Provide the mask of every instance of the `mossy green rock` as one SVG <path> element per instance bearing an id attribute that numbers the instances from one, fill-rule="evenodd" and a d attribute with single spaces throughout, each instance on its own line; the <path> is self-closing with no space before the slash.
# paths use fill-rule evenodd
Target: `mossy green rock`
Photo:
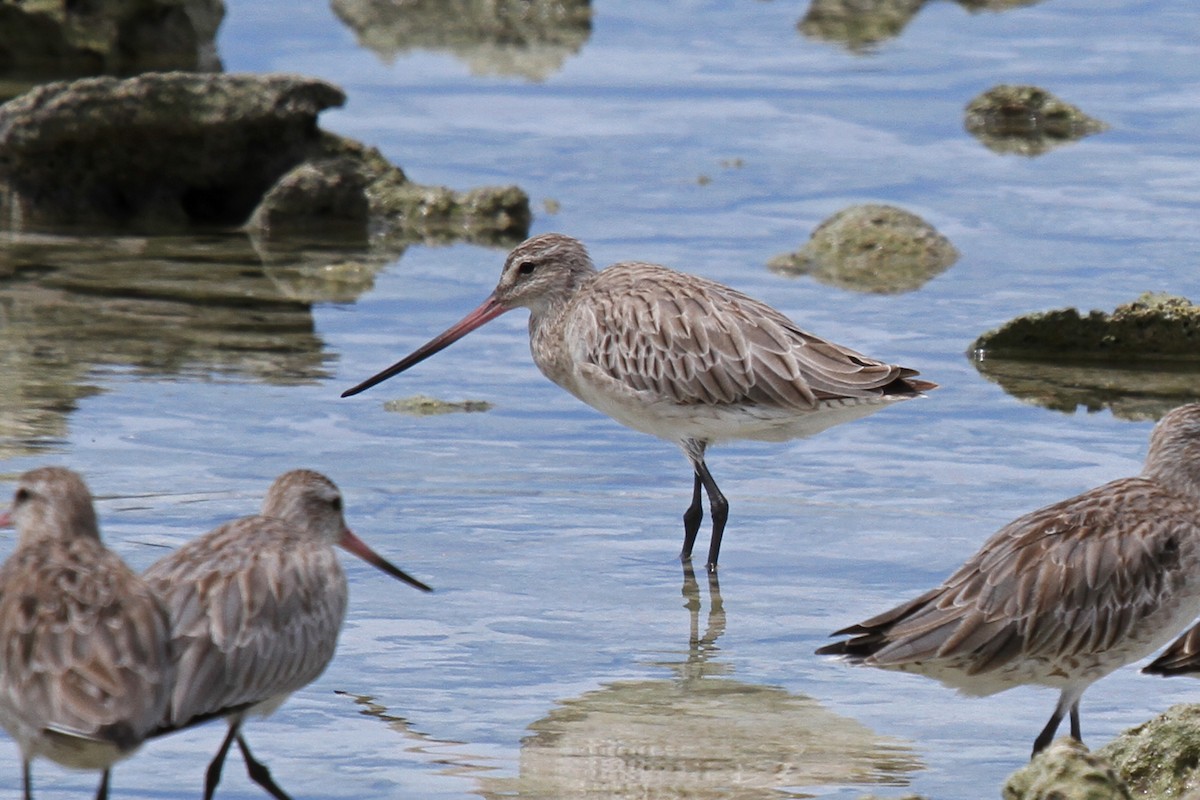
<path id="1" fill-rule="evenodd" d="M 1178 704 L 1148 722 L 1128 730 L 1098 751 L 1097 755 L 1108 761 L 1122 774 L 1135 795 L 1156 800 L 1170 800 L 1174 798 L 1194 798 L 1200 796 L 1200 774 L 1196 771 L 1200 760 L 1200 704 Z"/>
<path id="2" fill-rule="evenodd" d="M 384 405 L 385 410 L 417 416 L 429 416 L 460 412 L 481 412 L 490 410 L 493 406 L 490 402 L 476 400 L 454 401 L 446 401 L 423 395 L 415 395 L 410 397 L 386 401 Z"/>
<path id="3" fill-rule="evenodd" d="M 1100 756 L 1091 754 L 1083 744 L 1067 736 L 1055 741 L 1026 766 L 1009 777 L 1002 791 L 1003 800 L 1133 800 L 1129 788 L 1113 768 Z"/>
<path id="4" fill-rule="evenodd" d="M 1072 308 L 1023 315 L 977 338 L 970 348 L 976 359 L 990 357 L 1039 359 L 1103 359 L 1115 361 L 1143 360 L 1149 358 L 1200 360 L 1200 308 L 1183 297 L 1147 293 L 1135 301 L 1119 306 L 1110 314 L 1096 310 L 1084 315 Z"/>
<path id="5" fill-rule="evenodd" d="M 812 234 L 808 243 L 798 252 L 775 257 L 767 264 L 771 270 L 785 274 L 807 274 L 823 283 L 845 289 L 874 293 L 900 293 L 916 289 L 953 264 L 960 255 L 951 243 L 920 217 L 897 207 L 879 204 L 862 204 L 841 210 L 819 225 Z"/>
<path id="6" fill-rule="evenodd" d="M 1077 107 L 1036 86 L 1002 84 L 986 91 L 972 100 L 966 107 L 964 127 L 991 150 L 1002 153 L 1013 153 L 1031 156 L 1039 155 L 1060 144 L 1073 141 L 1106 130 L 1108 126 L 1103 122 L 1087 115 Z"/>

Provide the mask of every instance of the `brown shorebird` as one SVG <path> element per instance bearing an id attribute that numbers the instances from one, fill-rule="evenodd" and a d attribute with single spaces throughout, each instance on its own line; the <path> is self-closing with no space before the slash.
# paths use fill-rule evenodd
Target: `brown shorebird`
<path id="1" fill-rule="evenodd" d="M 703 517 L 701 488 L 708 493 L 712 522 L 707 568 L 715 570 L 729 507 L 703 458 L 709 444 L 734 439 L 777 441 L 812 435 L 832 426 L 867 415 L 891 403 L 916 397 L 937 385 L 914 377 L 917 371 L 885 363 L 807 333 L 774 308 L 718 283 L 649 263 L 622 262 L 597 272 L 581 242 L 561 234 L 543 234 L 526 240 L 509 254 L 496 289 L 484 303 L 454 326 L 392 366 L 343 393 L 343 397 L 359 393 L 421 362 L 507 310 L 528 307 L 531 353 L 542 374 L 583 401 L 629 427 L 679 444 L 695 471 L 692 501 L 684 516 L 683 560 L 688 560 Z"/>
<path id="2" fill-rule="evenodd" d="M 0 516 L 0 525 L 16 524 L 19 540 L 16 549 L 0 568 L 0 724 L 16 741 L 22 753 L 24 798 L 31 798 L 31 760 L 42 755 L 70 768 L 103 771 L 96 798 L 107 798 L 111 765 L 135 751 L 164 714 L 174 673 L 168 650 L 168 616 L 146 583 L 102 544 L 90 493 L 80 476 L 66 469 L 46 466 L 22 474 L 10 511 Z"/>
<path id="3" fill-rule="evenodd" d="M 1034 755 L 1048 745 L 1069 711 L 1072 737 L 1080 741 L 1079 702 L 1086 688 L 1109 673 L 1154 651 L 1196 618 L 1200 604 L 1200 403 L 1171 410 L 1154 428 L 1142 475 L 1112 482 L 1018 518 L 998 531 L 967 562 L 936 588 L 896 608 L 832 634 L 851 638 L 817 649 L 818 654 L 840 655 L 853 663 L 923 674 L 969 695 L 986 696 L 1026 683 L 1059 688 L 1058 705 L 1034 744 Z"/>
<path id="4" fill-rule="evenodd" d="M 240 731 L 247 714 L 269 715 L 291 694 L 319 677 L 333 657 L 347 605 L 347 580 L 332 545 L 338 544 L 388 574 L 426 592 L 430 588 L 384 560 L 349 530 L 344 520 L 341 493 L 328 478 L 310 470 L 294 470 L 279 477 L 268 490 L 261 514 L 224 524 L 152 565 L 144 577 L 163 599 L 170 617 L 172 644 L 179 673 L 159 734 L 188 727 L 220 716 L 228 719 L 229 731 L 206 773 L 205 800 L 214 794 L 230 744 L 236 740 L 252 780 L 281 800 L 288 797 L 272 778 L 267 768 L 253 757 Z"/>

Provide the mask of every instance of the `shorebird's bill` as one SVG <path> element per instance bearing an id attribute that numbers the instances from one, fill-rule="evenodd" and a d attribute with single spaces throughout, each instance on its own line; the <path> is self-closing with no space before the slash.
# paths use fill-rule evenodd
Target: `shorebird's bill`
<path id="1" fill-rule="evenodd" d="M 405 573 L 378 554 L 347 528 L 343 530 L 339 544 L 345 549 L 384 572 L 416 588 L 427 592 L 432 591 L 431 587 Z"/>
<path id="2" fill-rule="evenodd" d="M 473 311 L 456 324 L 395 364 L 342 393 L 341 398 L 357 394 L 402 372 L 442 350 L 467 334 L 511 309 L 501 304 L 493 294 Z"/>

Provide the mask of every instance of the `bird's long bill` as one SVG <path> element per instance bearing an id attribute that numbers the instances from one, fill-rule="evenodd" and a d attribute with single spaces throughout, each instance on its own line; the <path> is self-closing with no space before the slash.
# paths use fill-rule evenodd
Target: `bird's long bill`
<path id="1" fill-rule="evenodd" d="M 14 524 L 11 516 L 11 512 L 7 510 L 0 512 L 0 527 L 9 527 Z"/>
<path id="2" fill-rule="evenodd" d="M 412 577 L 392 564 L 374 551 L 364 542 L 348 529 L 344 529 L 339 544 L 345 549 L 384 572 L 416 588 L 427 592 L 432 591 L 431 587 Z"/>
<path id="3" fill-rule="evenodd" d="M 510 309 L 500 304 L 493 295 L 459 322 L 412 353 L 393 365 L 342 393 L 343 398 L 357 394 L 382 382 L 435 354 L 469 333 Z"/>

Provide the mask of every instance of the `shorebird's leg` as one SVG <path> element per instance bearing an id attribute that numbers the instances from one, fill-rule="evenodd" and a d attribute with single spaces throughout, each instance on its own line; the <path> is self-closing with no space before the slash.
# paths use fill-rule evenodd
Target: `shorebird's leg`
<path id="1" fill-rule="evenodd" d="M 1081 741 L 1078 708 L 1083 690 L 1068 687 L 1062 691 L 1054 712 L 1047 724 L 1034 743 L 1032 755 L 1035 756 L 1050 744 L 1062 720 L 1069 710 L 1071 721 L 1071 735 L 1077 740 Z"/>
<path id="2" fill-rule="evenodd" d="M 692 502 L 683 515 L 684 529 L 685 534 L 683 546 L 680 555 L 681 561 L 690 562 L 694 543 L 701 523 L 703 519 L 703 513 L 701 492 L 702 488 L 702 479 L 697 471 L 694 476 L 694 484 Z"/>
<path id="3" fill-rule="evenodd" d="M 710 509 L 712 520 L 712 532 L 706 568 L 709 573 L 715 572 L 724 529 L 728 515 L 729 505 L 725 497 L 721 492 L 702 458 L 697 465 L 697 472 L 709 497 Z"/>
<path id="4" fill-rule="evenodd" d="M 110 769 L 103 769 L 101 780 L 96 793 L 96 800 L 108 800 L 108 794 L 110 773 Z"/>
<path id="5" fill-rule="evenodd" d="M 217 786 L 220 780 L 224 762 L 230 747 L 240 727 L 240 721 L 230 723 L 228 733 L 206 771 L 204 800 L 211 800 Z"/>
<path id="6" fill-rule="evenodd" d="M 23 796 L 24 800 L 32 800 L 32 789 L 31 766 L 30 760 L 26 759 L 22 763 L 23 779 Z"/>
<path id="7" fill-rule="evenodd" d="M 239 733 L 236 738 L 247 768 L 247 772 L 251 779 L 278 800 L 292 800 L 289 796 L 277 785 L 271 776 L 268 768 L 253 757 L 243 737 Z"/>

